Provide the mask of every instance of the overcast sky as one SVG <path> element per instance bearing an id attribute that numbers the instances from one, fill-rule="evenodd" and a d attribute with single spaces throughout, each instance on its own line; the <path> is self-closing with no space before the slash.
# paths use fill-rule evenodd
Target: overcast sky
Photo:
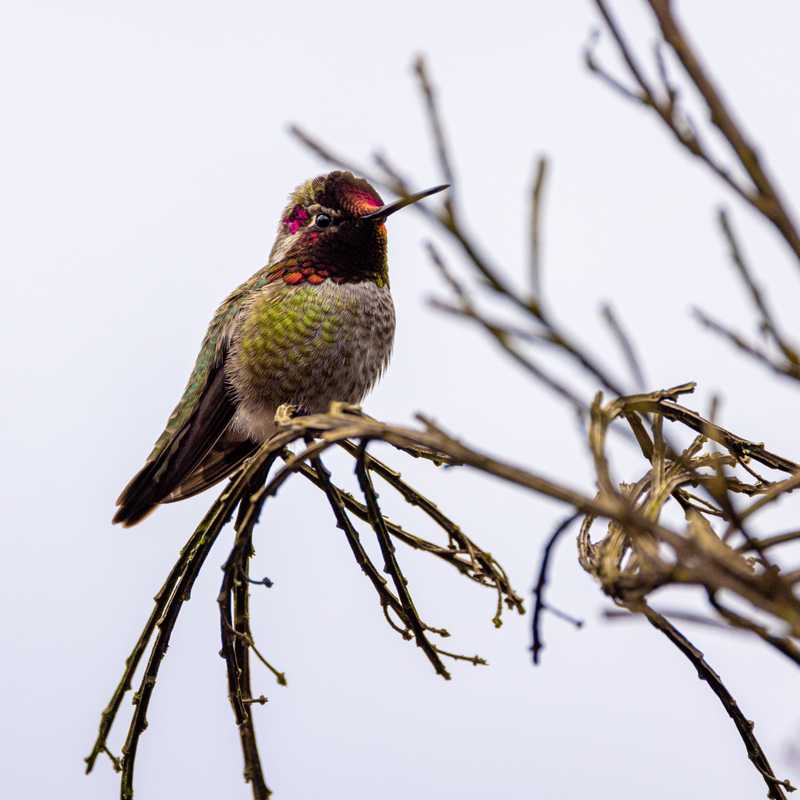
<path id="1" fill-rule="evenodd" d="M 119 780 L 104 760 L 88 778 L 81 773 L 100 716 L 159 585 L 212 496 L 163 508 L 132 532 L 110 526 L 114 499 L 150 449 L 185 382 L 209 318 L 224 295 L 263 264 L 287 193 L 325 168 L 285 133 L 294 121 L 365 163 L 378 147 L 390 153 L 421 189 L 439 180 L 410 68 L 415 53 L 427 53 L 450 132 L 465 211 L 488 251 L 519 281 L 525 280 L 527 197 L 534 157 L 544 151 L 553 160 L 545 217 L 544 289 L 554 312 L 582 340 L 619 365 L 596 308 L 611 299 L 637 341 L 652 389 L 698 379 L 692 406 L 704 411 L 713 392 L 723 395 L 722 423 L 793 458 L 800 457 L 796 391 L 744 361 L 693 323 L 688 310 L 696 303 L 749 331 L 753 320 L 713 221 L 716 205 L 728 202 L 748 253 L 789 328 L 797 319 L 797 271 L 770 231 L 677 148 L 644 110 L 627 104 L 588 75 L 579 55 L 596 18 L 589 3 L 364 3 L 26 2 L 6 6 L 0 28 L 3 122 L 0 132 L 4 367 L 2 424 L 5 567 L 0 593 L 5 612 L 0 787 L 4 796 L 112 798 Z M 261 516 L 254 570 L 275 580 L 274 589 L 254 590 L 253 623 L 258 644 L 289 676 L 285 690 L 254 664 L 254 689 L 271 700 L 255 710 L 267 777 L 279 800 L 321 797 L 375 798 L 761 797 L 765 791 L 727 715 L 678 652 L 644 624 L 602 622 L 603 597 L 577 564 L 573 542 L 564 542 L 553 567 L 551 601 L 588 621 L 582 632 L 547 617 L 542 667 L 529 664 L 529 616 L 492 629 L 493 596 L 416 553 L 398 551 L 426 619 L 451 630 L 453 648 L 487 657 L 490 668 L 455 664 L 450 684 L 439 679 L 419 652 L 386 627 L 373 593 L 331 520 L 323 497 L 298 482 L 287 486 Z M 444 292 L 420 245 L 432 232 L 408 211 L 390 221 L 390 265 L 399 323 L 393 364 L 365 408 L 378 417 L 404 422 L 423 410 L 466 439 L 591 493 L 589 458 L 568 410 L 515 372 L 478 333 L 429 309 L 427 298 Z M 178 625 L 157 685 L 137 761 L 137 797 L 249 797 L 226 687 L 215 600 L 229 533 L 212 554 Z M 791 200 L 800 192 L 797 7 L 736 2 L 678 4 L 686 25 Z M 519 591 L 529 594 L 542 541 L 565 511 L 560 506 L 460 470 L 441 471 L 388 457 L 506 565 Z M 780 775 L 800 776 L 785 753 L 800 731 L 795 668 L 745 636 L 690 632 L 741 703 Z M 626 28 L 648 59 L 653 28 L 637 2 L 618 2 Z M 387 508 L 428 535 L 430 527 L 384 493 Z M 787 504 L 765 521 L 763 531 L 793 524 Z M 118 752 L 130 709 L 128 697 L 111 741 Z M 601 45 L 600 54 L 616 66 L 612 48 Z"/>

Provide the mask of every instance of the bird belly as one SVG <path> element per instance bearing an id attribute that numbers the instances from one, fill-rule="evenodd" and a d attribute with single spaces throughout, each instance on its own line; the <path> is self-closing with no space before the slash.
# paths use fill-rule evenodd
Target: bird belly
<path id="1" fill-rule="evenodd" d="M 388 287 L 380 287 L 371 282 L 337 284 L 329 280 L 317 285 L 288 286 L 278 297 L 272 296 L 254 304 L 237 338 L 232 370 L 228 377 L 238 401 L 233 424 L 237 431 L 256 441 L 263 441 L 275 431 L 274 416 L 277 407 L 286 403 L 296 406 L 302 413 L 326 412 L 333 401 L 358 403 L 375 383 L 387 365 L 391 351 L 395 326 L 394 308 Z"/>

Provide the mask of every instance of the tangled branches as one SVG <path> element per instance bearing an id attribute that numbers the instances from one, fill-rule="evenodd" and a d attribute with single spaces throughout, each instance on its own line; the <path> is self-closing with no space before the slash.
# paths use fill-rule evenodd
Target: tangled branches
<path id="1" fill-rule="evenodd" d="M 794 788 L 788 781 L 776 778 L 748 720 L 716 672 L 706 662 L 701 652 L 665 618 L 649 606 L 648 598 L 655 590 L 668 585 L 695 585 L 703 588 L 720 622 L 753 632 L 800 667 L 800 601 L 793 590 L 799 576 L 793 573 L 784 574 L 770 558 L 763 541 L 750 537 L 744 520 L 800 483 L 800 466 L 774 456 L 759 445 L 749 443 L 703 420 L 703 431 L 679 454 L 668 446 L 662 431 L 665 418 L 696 428 L 698 417 L 671 400 L 692 387 L 684 386 L 658 394 L 659 399 L 641 397 L 620 398 L 604 407 L 598 400 L 593 407 L 589 437 L 601 494 L 624 498 L 648 519 L 657 523 L 666 503 L 672 499 L 680 505 L 687 523 L 683 531 L 639 530 L 612 519 L 604 536 L 594 543 L 589 536 L 596 516 L 585 515 L 578 538 L 579 562 L 617 604 L 643 616 L 687 657 L 720 700 L 743 740 L 749 757 L 766 782 L 770 797 L 779 798 Z M 615 485 L 610 476 L 604 443 L 609 424 L 621 416 L 628 421 L 651 468 L 636 483 Z M 777 635 L 755 618 L 734 612 L 719 599 L 723 593 L 741 600 L 771 618 L 770 627 L 784 631 Z M 767 482 L 748 466 L 750 461 L 792 473 L 788 480 Z M 735 510 L 731 498 L 732 492 L 758 498 L 742 511 Z M 725 470 L 739 466 L 750 472 L 752 481 L 733 480 Z M 643 429 L 642 413 L 653 413 L 653 438 Z M 715 530 L 708 517 L 724 520 L 729 524 L 721 537 Z M 707 496 L 702 498 L 689 492 L 689 487 L 700 487 Z M 720 449 L 707 449 L 710 442 L 720 445 Z M 744 541 L 734 547 L 737 536 Z"/>
<path id="2" fill-rule="evenodd" d="M 465 661 L 476 666 L 488 663 L 478 655 L 463 655 L 441 647 L 438 640 L 449 637 L 448 630 L 428 624 L 419 614 L 396 554 L 394 540 L 444 561 L 472 581 L 497 593 L 493 624 L 500 627 L 504 605 L 523 614 L 522 601 L 511 586 L 501 565 L 462 531 L 448 516 L 391 468 L 367 452 L 370 441 L 380 439 L 411 455 L 438 463 L 453 463 L 453 459 L 410 430 L 388 426 L 361 414 L 358 409 L 336 405 L 328 415 L 292 418 L 287 407 L 279 408 L 280 431 L 249 459 L 232 479 L 179 554 L 179 558 L 155 599 L 155 606 L 130 656 L 111 700 L 103 712 L 97 738 L 86 763 L 90 772 L 100 754 L 105 752 L 121 775 L 121 798 L 132 798 L 134 767 L 140 738 L 147 725 L 147 712 L 160 667 L 184 601 L 188 600 L 199 571 L 224 526 L 238 506 L 234 544 L 223 567 L 223 579 L 218 599 L 222 647 L 220 653 L 226 662 L 229 695 L 242 745 L 245 778 L 251 785 L 255 799 L 270 796 L 260 760 L 252 717 L 253 705 L 267 702 L 265 695 L 253 696 L 251 685 L 250 652 L 273 674 L 279 684 L 286 685 L 286 676 L 266 659 L 256 645 L 249 625 L 249 560 L 253 553 L 252 534 L 265 503 L 291 476 L 300 475 L 315 485 L 328 499 L 337 528 L 341 529 L 359 567 L 374 587 L 385 621 L 405 640 L 414 640 L 437 673 L 446 680 L 451 677 L 444 661 Z M 404 529 L 382 513 L 373 475 L 397 491 L 406 502 L 420 509 L 447 538 L 441 545 Z M 134 711 L 120 758 L 111 754 L 107 737 L 148 645 L 150 652 L 138 690 L 133 697 Z M 342 448 L 353 457 L 363 503 L 335 484 L 321 458 L 333 445 Z M 370 559 L 352 518 L 366 522 L 375 534 L 383 561 L 383 571 Z M 271 479 L 266 477 L 278 457 L 284 462 Z M 288 448 L 298 441 L 305 446 L 296 454 Z"/>
<path id="3" fill-rule="evenodd" d="M 483 659 L 443 650 L 435 639 L 449 636 L 447 630 L 429 625 L 418 612 L 396 556 L 393 538 L 437 556 L 474 581 L 497 593 L 496 626 L 504 604 L 521 612 L 522 604 L 499 564 L 402 478 L 368 453 L 369 442 L 381 441 L 420 458 L 472 468 L 568 504 L 584 516 L 579 539 L 580 564 L 600 582 L 604 592 L 630 611 L 641 613 L 672 639 L 709 680 L 714 674 L 693 646 L 646 603 L 649 595 L 661 587 L 678 584 L 704 586 L 713 606 L 728 625 L 748 629 L 800 665 L 800 654 L 793 639 L 800 637 L 800 604 L 792 589 L 800 574 L 783 575 L 766 554 L 767 543 L 746 535 L 745 520 L 794 486 L 800 486 L 800 466 L 722 428 L 675 402 L 675 398 L 694 389 L 691 383 L 660 392 L 623 397 L 603 406 L 599 397 L 592 406 L 589 435 L 600 491 L 592 497 L 465 444 L 423 417 L 419 428 L 391 425 L 366 416 L 353 406 L 335 405 L 328 414 L 292 418 L 283 408 L 277 419 L 282 429 L 246 464 L 221 495 L 185 547 L 156 600 L 156 607 L 128 661 L 122 678 L 102 718 L 99 734 L 86 766 L 90 770 L 100 752 L 107 752 L 107 737 L 122 698 L 150 639 L 155 638 L 140 686 L 134 697 L 135 709 L 121 758 L 111 760 L 122 772 L 122 797 L 133 795 L 133 765 L 159 667 L 181 607 L 211 546 L 238 504 L 235 542 L 225 565 L 219 600 L 223 656 L 228 668 L 229 694 L 241 736 L 246 776 L 257 799 L 269 796 L 258 754 L 251 714 L 253 704 L 266 702 L 251 695 L 249 657 L 251 649 L 282 684 L 286 678 L 264 658 L 255 646 L 248 622 L 248 560 L 252 551 L 252 531 L 263 505 L 293 475 L 303 475 L 323 491 L 359 566 L 373 585 L 387 622 L 405 640 L 414 640 L 439 676 L 450 678 L 444 658 L 484 664 Z M 382 513 L 372 475 L 385 480 L 426 513 L 448 535 L 445 547 L 404 531 Z M 608 428 L 618 417 L 626 419 L 651 468 L 635 485 L 613 483 L 605 447 Z M 323 453 L 337 445 L 353 455 L 364 504 L 334 484 L 322 461 Z M 717 676 L 712 684 L 733 717 L 775 798 L 781 797 L 783 783 L 775 777 L 750 728 L 741 727 L 742 715 Z M 762 624 L 730 610 L 716 596 L 723 591 L 740 597 L 787 628 L 784 634 L 770 633 Z M 727 477 L 724 468 L 748 467 L 750 461 L 791 474 L 787 480 L 770 482 L 760 478 L 747 482 Z M 377 538 L 391 587 L 362 545 L 351 516 L 367 521 Z M 679 454 L 668 445 L 662 431 L 664 419 L 702 432 Z M 658 521 L 663 506 L 672 497 L 683 510 L 688 524 L 681 532 Z M 750 507 L 732 515 L 728 496 L 732 491 L 753 498 Z M 609 520 L 608 533 L 593 543 L 588 534 L 597 517 Z M 723 537 L 716 534 L 707 517 L 726 519 L 730 528 Z M 269 465 L 280 456 L 284 465 L 264 484 Z M 306 445 L 296 454 L 286 448 L 300 440 Z M 700 487 L 709 496 L 703 499 L 689 490 Z M 735 535 L 743 537 L 745 547 L 733 545 Z M 643 420 L 652 417 L 652 439 Z M 711 441 L 721 448 L 720 452 L 705 450 Z M 745 554 L 750 551 L 760 554 L 755 560 Z"/>

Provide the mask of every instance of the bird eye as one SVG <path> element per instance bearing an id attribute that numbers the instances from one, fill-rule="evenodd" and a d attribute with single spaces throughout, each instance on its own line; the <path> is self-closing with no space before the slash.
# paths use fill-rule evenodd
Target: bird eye
<path id="1" fill-rule="evenodd" d="M 331 217 L 326 214 L 322 213 L 317 215 L 315 219 L 315 223 L 316 227 L 321 228 L 326 228 L 330 226 L 332 222 Z"/>

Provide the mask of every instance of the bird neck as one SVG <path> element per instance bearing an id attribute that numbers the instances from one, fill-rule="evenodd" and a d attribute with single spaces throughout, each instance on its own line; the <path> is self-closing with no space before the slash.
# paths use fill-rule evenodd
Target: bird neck
<path id="1" fill-rule="evenodd" d="M 323 261 L 310 257 L 288 257 L 269 267 L 269 282 L 281 282 L 293 286 L 302 284 L 319 285 L 328 280 L 336 284 L 370 282 L 382 288 L 388 286 L 388 270 L 385 258 L 379 266 L 353 269 L 349 264 L 347 268 L 338 267 L 335 260 Z"/>

